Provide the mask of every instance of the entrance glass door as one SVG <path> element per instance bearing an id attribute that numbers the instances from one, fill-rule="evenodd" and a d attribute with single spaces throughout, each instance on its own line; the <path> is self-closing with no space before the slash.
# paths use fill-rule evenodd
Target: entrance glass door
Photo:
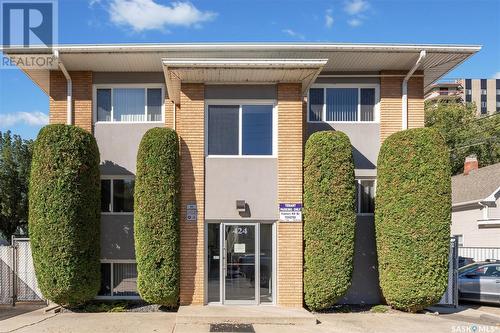
<path id="1" fill-rule="evenodd" d="M 249 303 L 253 304 L 257 303 L 256 276 L 258 276 L 256 261 L 256 250 L 258 246 L 256 235 L 256 224 L 225 224 L 224 228 L 225 252 L 224 275 L 224 299 L 225 303 Z"/>

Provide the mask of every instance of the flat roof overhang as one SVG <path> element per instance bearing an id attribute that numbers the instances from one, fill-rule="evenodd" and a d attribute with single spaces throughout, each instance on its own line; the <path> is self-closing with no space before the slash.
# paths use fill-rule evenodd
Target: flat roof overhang
<path id="1" fill-rule="evenodd" d="M 264 60 L 286 60 L 291 61 L 303 59 L 316 60 L 328 60 L 322 69 L 322 73 L 347 73 L 378 72 L 386 70 L 409 71 L 418 59 L 420 51 L 425 50 L 427 55 L 418 70 L 423 71 L 425 88 L 433 83 L 480 50 L 481 46 L 473 45 L 379 44 L 298 43 L 202 43 L 196 44 L 183 43 L 179 44 L 123 44 L 101 45 L 60 45 L 54 48 L 58 50 L 60 59 L 69 71 L 120 72 L 164 72 L 164 60 L 193 61 L 195 58 L 200 65 L 204 60 L 216 59 L 225 60 L 259 59 Z M 35 54 L 51 54 L 54 49 L 40 48 L 11 47 L 2 49 L 8 56 L 15 56 Z M 29 77 L 47 92 L 48 71 L 23 69 Z"/>
<path id="2" fill-rule="evenodd" d="M 314 82 L 324 66 L 328 61 L 328 59 L 168 59 L 166 58 L 162 60 L 169 98 L 176 104 L 180 104 L 180 93 L 181 83 L 229 84 L 253 83 L 255 84 L 264 83 L 302 83 L 302 93 L 305 95 L 310 87 Z"/>

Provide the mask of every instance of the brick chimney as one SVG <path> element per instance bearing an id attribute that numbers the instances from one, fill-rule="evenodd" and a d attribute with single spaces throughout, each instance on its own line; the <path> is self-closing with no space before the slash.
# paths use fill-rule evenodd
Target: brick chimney
<path id="1" fill-rule="evenodd" d="M 476 156 L 474 155 L 469 155 L 471 156 L 467 156 L 464 163 L 464 170 L 463 174 L 465 175 L 469 175 L 472 172 L 476 170 L 478 170 L 478 161 Z"/>

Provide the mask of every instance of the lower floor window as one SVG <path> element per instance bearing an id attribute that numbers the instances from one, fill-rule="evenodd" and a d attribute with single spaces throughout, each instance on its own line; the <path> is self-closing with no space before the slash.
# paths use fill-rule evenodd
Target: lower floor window
<path id="1" fill-rule="evenodd" d="M 101 287 L 98 296 L 113 297 L 138 297 L 139 295 L 137 291 L 137 268 L 135 262 L 118 262 L 106 261 L 101 263 Z"/>
<path id="2" fill-rule="evenodd" d="M 375 209 L 375 180 L 371 179 L 356 179 L 356 212 L 359 214 L 373 214 Z"/>

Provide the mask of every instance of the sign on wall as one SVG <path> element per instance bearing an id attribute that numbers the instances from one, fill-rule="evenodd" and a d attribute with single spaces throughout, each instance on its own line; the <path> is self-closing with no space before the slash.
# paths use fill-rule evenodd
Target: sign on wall
<path id="1" fill-rule="evenodd" d="M 186 221 L 189 222 L 196 222 L 197 220 L 197 205 L 195 204 L 187 204 L 186 209 Z"/>
<path id="2" fill-rule="evenodd" d="M 285 222 L 301 222 L 302 220 L 302 204 L 300 203 L 280 203 L 279 205 L 280 221 Z"/>

